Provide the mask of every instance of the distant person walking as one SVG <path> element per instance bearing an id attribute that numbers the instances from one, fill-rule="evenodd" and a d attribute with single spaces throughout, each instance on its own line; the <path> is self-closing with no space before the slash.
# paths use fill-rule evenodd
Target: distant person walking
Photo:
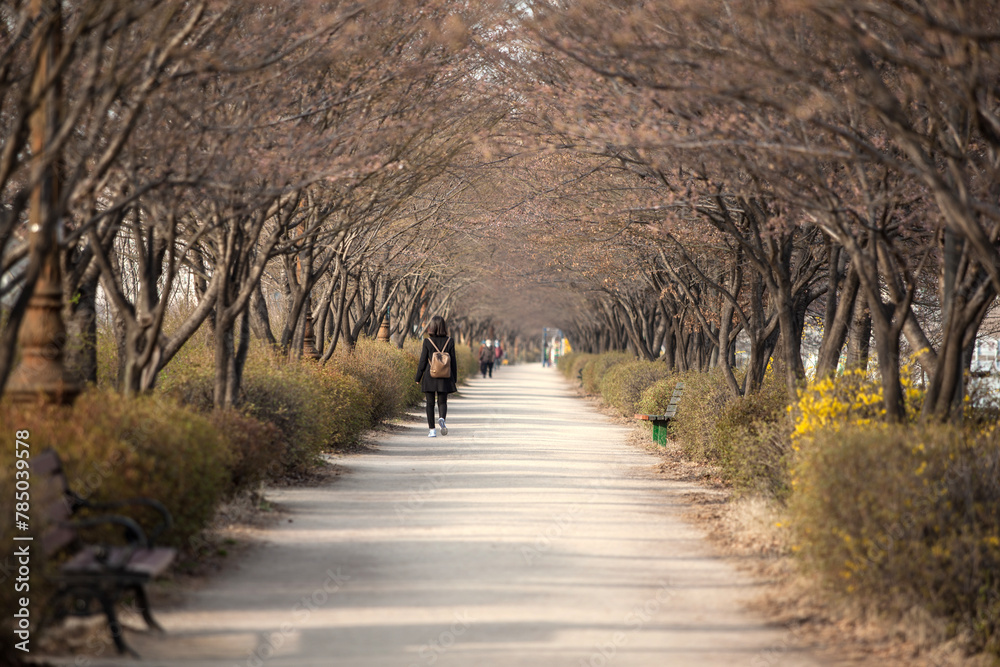
<path id="1" fill-rule="evenodd" d="M 442 436 L 447 435 L 448 431 L 446 424 L 448 394 L 457 391 L 457 367 L 454 342 L 448 335 L 445 320 L 440 316 L 433 316 L 427 330 L 427 336 L 423 342 L 415 381 L 420 383 L 426 399 L 426 412 L 429 429 L 428 437 L 436 437 L 439 430 Z M 441 353 L 448 356 L 448 367 L 446 375 L 441 369 Z M 438 404 L 438 419 L 435 423 L 435 396 Z M 439 374 L 445 377 L 434 377 Z"/>
<path id="2" fill-rule="evenodd" d="M 483 378 L 490 377 L 492 377 L 493 367 L 495 358 L 495 354 L 492 341 L 488 340 L 484 340 L 479 350 L 478 357 L 480 364 L 480 370 Z"/>

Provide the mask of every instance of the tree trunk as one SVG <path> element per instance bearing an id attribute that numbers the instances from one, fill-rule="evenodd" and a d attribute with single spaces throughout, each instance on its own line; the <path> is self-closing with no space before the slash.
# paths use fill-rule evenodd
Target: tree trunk
<path id="1" fill-rule="evenodd" d="M 789 292 L 781 288 L 779 300 L 777 306 L 781 345 L 781 357 L 788 396 L 795 396 L 799 385 L 805 376 L 803 363 L 801 357 L 801 328 L 796 320 L 795 304 L 792 303 Z"/>
<path id="2" fill-rule="evenodd" d="M 872 333 L 872 319 L 865 299 L 857 299 L 855 306 L 850 331 L 846 362 L 847 369 L 867 369 L 869 364 L 870 348 Z"/>
<path id="3" fill-rule="evenodd" d="M 253 333 L 257 338 L 266 342 L 268 346 L 273 346 L 277 343 L 271 328 L 268 308 L 259 283 L 252 296 L 249 310 L 250 314 L 250 326 Z"/>
<path id="4" fill-rule="evenodd" d="M 239 343 L 233 359 L 231 376 L 227 388 L 227 405 L 234 405 L 238 403 L 241 390 L 245 365 L 249 350 L 250 332 L 250 308 L 244 310 L 240 317 L 239 334 Z"/>
<path id="5" fill-rule="evenodd" d="M 228 317 L 224 317 L 221 313 L 217 313 L 216 322 L 216 329 L 214 345 L 215 375 L 213 391 L 213 403 L 216 408 L 226 408 L 234 405 L 232 400 L 234 365 L 234 330 L 231 322 Z"/>
<path id="6" fill-rule="evenodd" d="M 95 274 L 93 278 L 79 284 L 77 288 L 75 301 L 70 304 L 68 315 L 65 319 L 68 338 L 70 342 L 65 348 L 67 369 L 78 382 L 96 384 L 98 367 L 97 362 L 97 328 L 96 301 L 99 275 Z"/>
<path id="7" fill-rule="evenodd" d="M 827 294 L 828 306 L 831 300 L 835 301 L 835 307 L 827 309 L 824 332 L 817 360 L 816 377 L 823 378 L 836 372 L 845 341 L 851 328 L 852 316 L 855 311 L 860 284 L 857 273 L 851 265 L 840 289 L 839 297 L 835 298 L 832 283 Z M 829 314 L 832 309 L 834 314 Z"/>

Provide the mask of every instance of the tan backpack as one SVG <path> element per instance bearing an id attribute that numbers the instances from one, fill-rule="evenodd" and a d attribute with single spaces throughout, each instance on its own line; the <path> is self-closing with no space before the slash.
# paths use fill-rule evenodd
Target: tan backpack
<path id="1" fill-rule="evenodd" d="M 428 340 L 436 352 L 431 353 L 429 364 L 430 377 L 442 379 L 451 377 L 451 359 L 449 354 L 439 349 L 429 337 Z M 450 336 L 444 345 L 445 349 L 450 341 Z"/>

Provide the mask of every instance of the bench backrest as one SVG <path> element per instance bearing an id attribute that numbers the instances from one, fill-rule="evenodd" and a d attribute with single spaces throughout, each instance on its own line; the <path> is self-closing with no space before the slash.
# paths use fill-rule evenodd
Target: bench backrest
<path id="1" fill-rule="evenodd" d="M 43 528 L 41 540 L 43 554 L 50 555 L 64 548 L 76 538 L 76 532 L 65 525 L 74 511 L 69 499 L 68 482 L 58 454 L 52 449 L 47 449 L 31 459 L 32 484 L 35 500 L 33 504 L 41 513 L 36 515 Z"/>
<path id="2" fill-rule="evenodd" d="M 683 382 L 678 382 L 675 386 L 675 388 L 671 396 L 670 401 L 663 415 L 671 419 L 675 417 L 678 406 L 683 393 Z"/>

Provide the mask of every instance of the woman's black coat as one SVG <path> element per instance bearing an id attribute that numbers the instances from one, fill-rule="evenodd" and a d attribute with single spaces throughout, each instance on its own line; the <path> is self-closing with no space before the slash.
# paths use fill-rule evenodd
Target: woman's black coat
<path id="1" fill-rule="evenodd" d="M 422 391 L 427 392 L 452 393 L 457 391 L 457 362 L 454 341 L 444 336 L 434 336 L 423 340 L 417 373 L 415 381 L 420 382 Z M 431 378 L 429 368 L 429 357 L 434 351 L 431 339 L 440 351 L 449 353 L 451 360 L 451 378 Z"/>

